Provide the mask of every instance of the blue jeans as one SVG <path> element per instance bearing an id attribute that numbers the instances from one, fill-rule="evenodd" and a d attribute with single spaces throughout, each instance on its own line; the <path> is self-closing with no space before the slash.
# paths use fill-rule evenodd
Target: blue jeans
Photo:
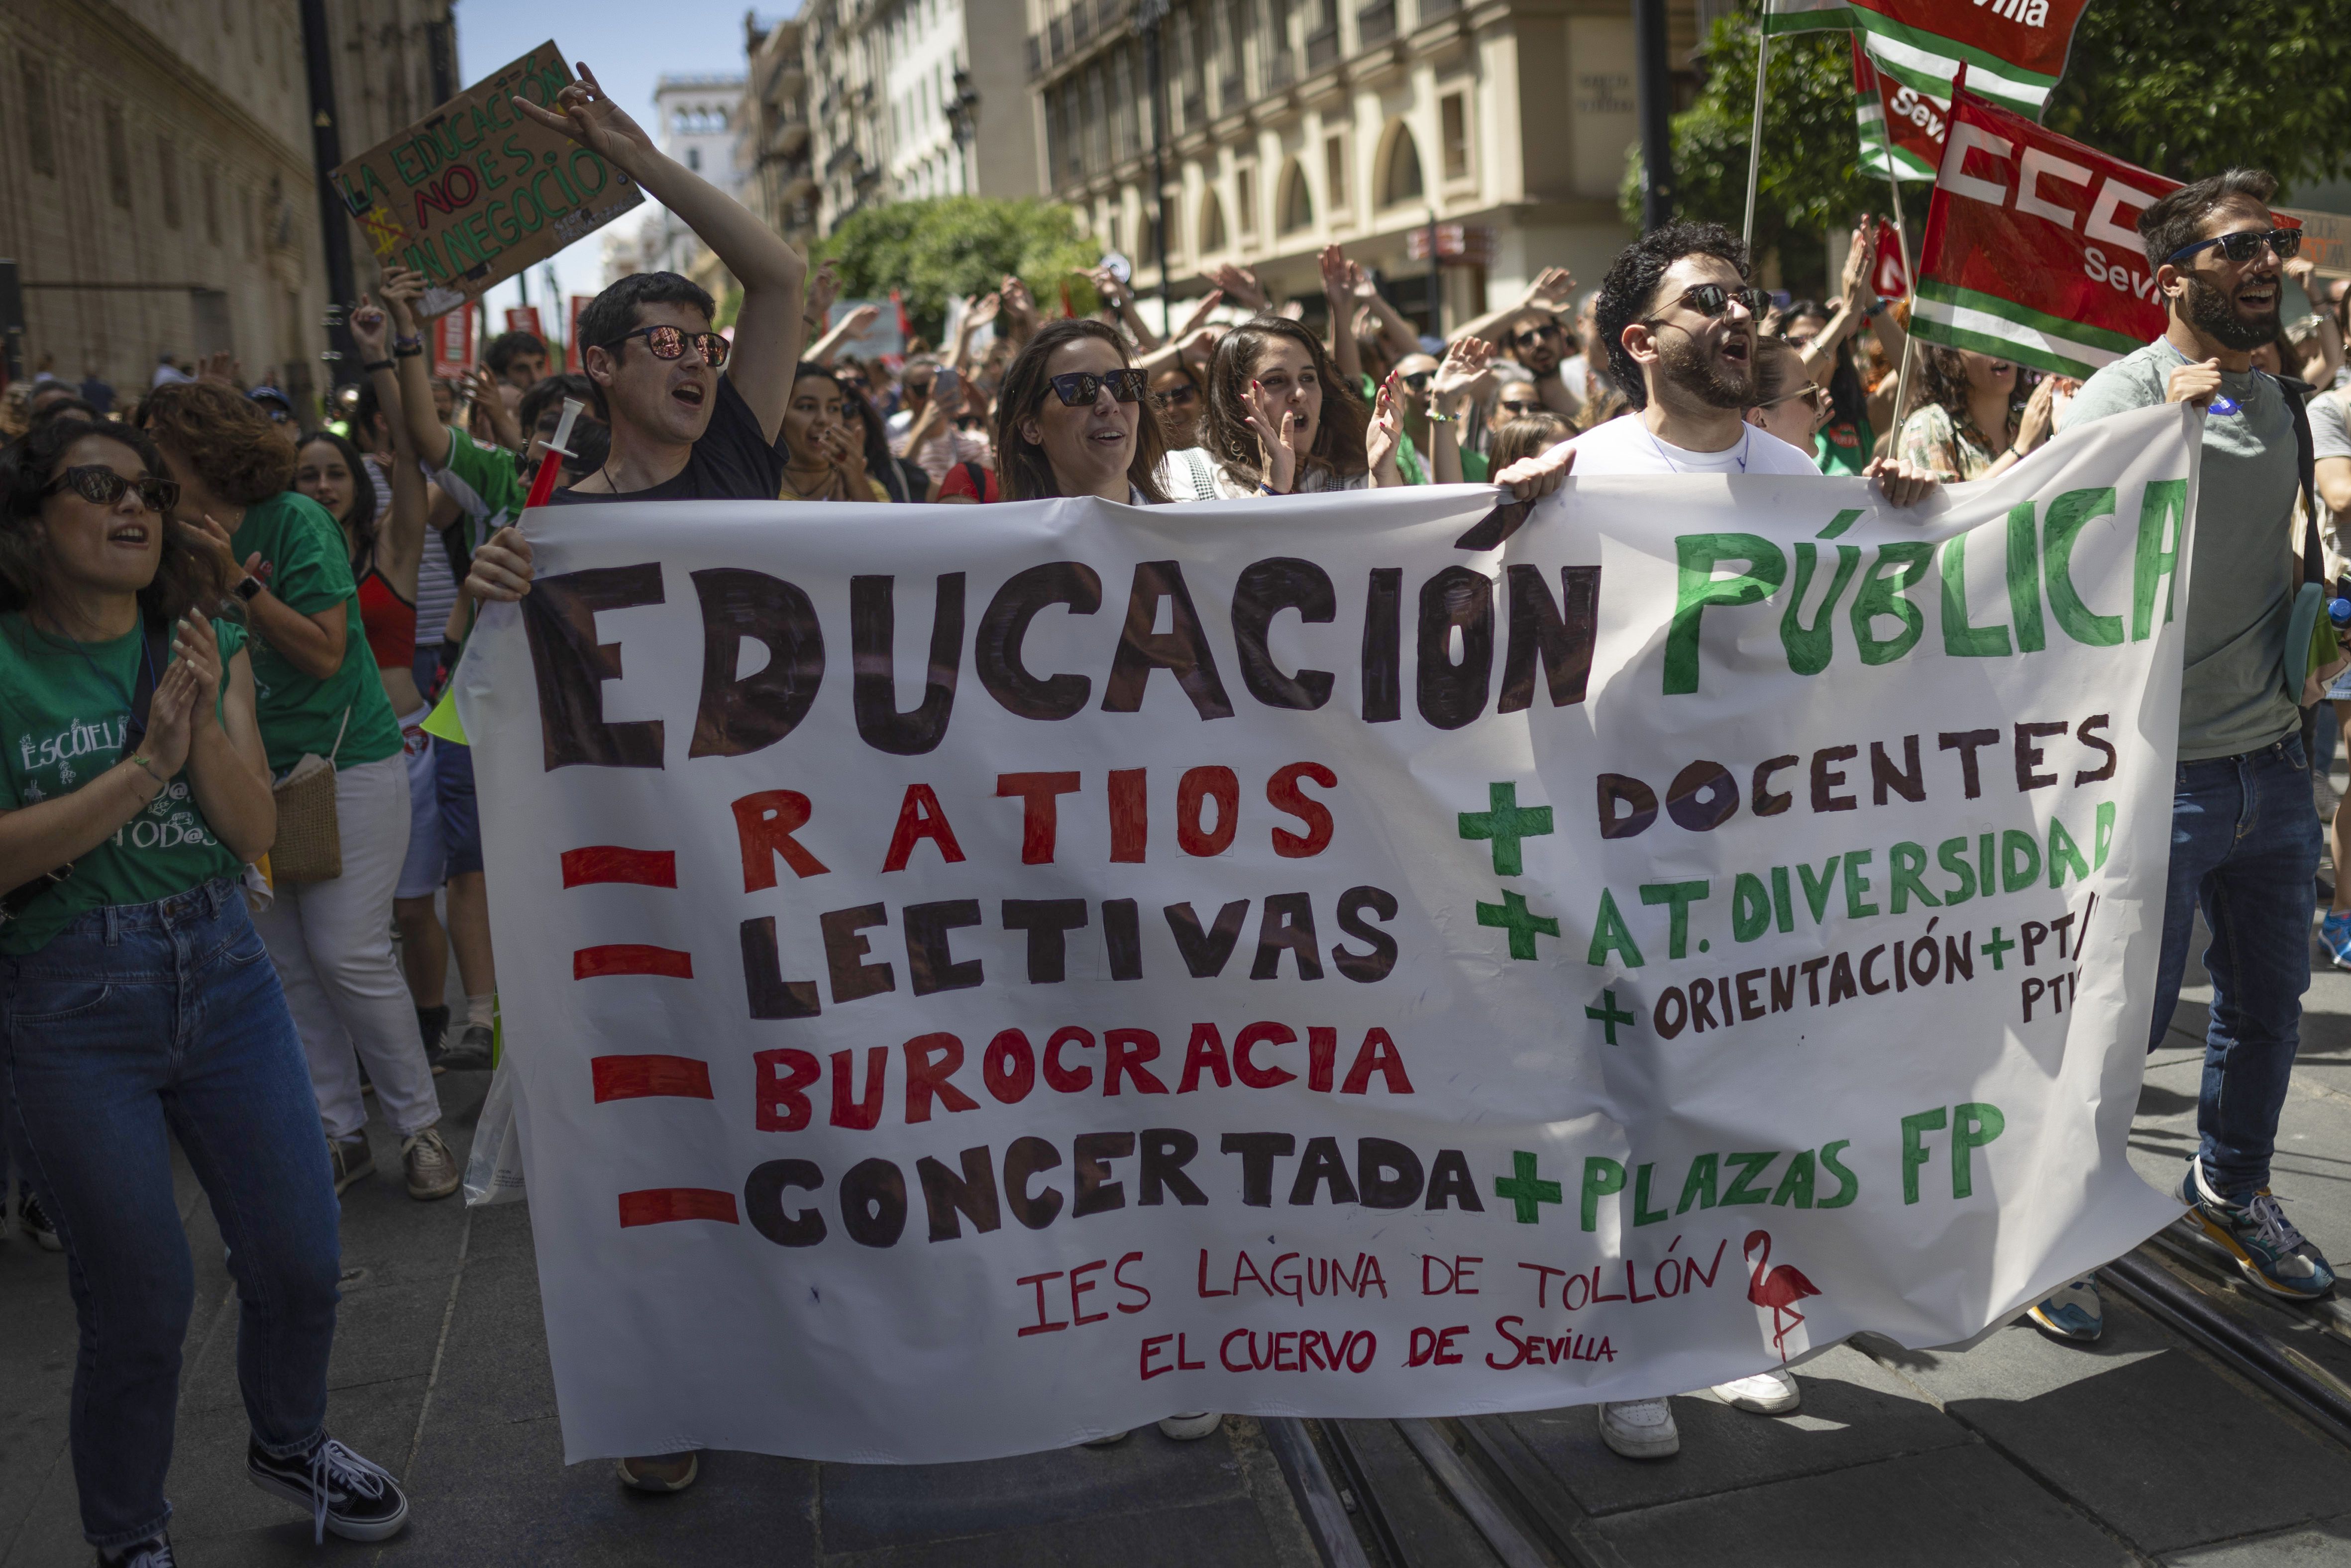
<path id="1" fill-rule="evenodd" d="M 86 1537 L 103 1551 L 139 1542 L 164 1527 L 181 1354 L 193 1301 L 193 1262 L 174 1198 L 167 1131 L 177 1138 L 213 1207 L 241 1300 L 238 1375 L 255 1440 L 277 1457 L 307 1452 L 323 1430 L 328 1364 L 339 1299 L 339 1211 L 304 1055 L 274 969 L 236 886 L 221 880 L 159 903 L 87 911 L 35 954 L 0 958 L 0 1058 L 17 1102 L 25 1142 L 17 1154 L 65 1248 L 80 1332 L 69 1437 Z"/>
<path id="2" fill-rule="evenodd" d="M 2199 1109 L 2199 1150 L 2207 1180 L 2231 1198 L 2268 1185 L 2277 1124 L 2298 1047 L 2301 999 L 2310 979 L 2310 932 L 2322 836 L 2300 737 L 2291 736 L 2252 754 L 2180 764 L 2177 768 L 2167 903 L 2149 1050 L 2161 1043 L 2176 1007 L 2198 904 L 2212 936 L 2203 958 L 2214 987 Z"/>

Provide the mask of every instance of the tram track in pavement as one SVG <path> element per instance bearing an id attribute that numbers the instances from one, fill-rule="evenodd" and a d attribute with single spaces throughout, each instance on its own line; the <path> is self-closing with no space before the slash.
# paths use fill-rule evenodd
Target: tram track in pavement
<path id="1" fill-rule="evenodd" d="M 1353 1420 L 1267 1418 L 1261 1424 L 1296 1492 L 1318 1550 L 1330 1568 L 1632 1568 L 1505 1417 L 1467 1416 L 1435 1419 Z M 2101 1281 L 2174 1337 L 2219 1364 L 2311 1431 L 2351 1451 L 2351 1307 L 2335 1296 L 2308 1305 L 2280 1301 L 2243 1282 L 2227 1254 L 2182 1221 L 2098 1271 Z M 1865 1338 L 1855 1348 L 1877 1360 Z"/>

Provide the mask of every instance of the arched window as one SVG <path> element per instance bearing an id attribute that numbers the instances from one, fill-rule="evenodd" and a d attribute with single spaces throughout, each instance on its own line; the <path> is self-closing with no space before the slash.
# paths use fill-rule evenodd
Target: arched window
<path id="1" fill-rule="evenodd" d="M 1386 145 L 1379 163 L 1379 205 L 1390 206 L 1422 197 L 1425 190 L 1421 163 L 1412 132 L 1400 120 L 1389 124 Z"/>
<path id="2" fill-rule="evenodd" d="M 1227 246 L 1226 225 L 1219 199 L 1214 189 L 1210 189 L 1203 195 L 1197 227 L 1197 254 L 1203 256 L 1223 250 Z"/>
<path id="3" fill-rule="evenodd" d="M 1311 228 L 1313 221 L 1311 194 L 1301 166 L 1297 159 L 1291 158 L 1285 163 L 1279 183 L 1277 200 L 1277 232 L 1284 236 Z"/>

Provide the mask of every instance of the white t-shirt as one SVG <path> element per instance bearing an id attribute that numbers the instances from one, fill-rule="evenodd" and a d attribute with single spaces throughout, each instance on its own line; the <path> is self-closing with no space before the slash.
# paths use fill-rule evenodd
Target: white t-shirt
<path id="1" fill-rule="evenodd" d="M 1665 443 L 1649 430 L 1641 413 L 1634 413 L 1602 423 L 1575 439 L 1576 455 L 1570 476 L 1683 474 L 1822 476 L 1813 456 L 1755 426 L 1742 424 L 1740 439 L 1721 452 L 1695 452 Z"/>

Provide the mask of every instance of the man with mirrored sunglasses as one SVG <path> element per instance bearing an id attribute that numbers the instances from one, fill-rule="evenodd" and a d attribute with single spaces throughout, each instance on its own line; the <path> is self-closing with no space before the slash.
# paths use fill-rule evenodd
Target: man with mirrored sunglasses
<path id="1" fill-rule="evenodd" d="M 1579 333 L 1571 328 L 1568 313 L 1574 298 L 1575 278 L 1564 267 L 1544 268 L 1517 302 L 1462 323 L 1448 335 L 1450 342 L 1475 337 L 1495 344 L 1502 354 L 1527 371 L 1544 408 L 1573 423 L 1578 419 L 1586 395 Z M 1587 296 L 1583 308 L 1588 313 L 1593 300 Z"/>
<path id="2" fill-rule="evenodd" d="M 2269 1186 L 2278 1124 L 2298 1049 L 2320 847 L 2297 702 L 2287 684 L 2289 621 L 2300 573 L 2294 508 L 2303 483 L 2300 393 L 2252 367 L 2252 350 L 2277 336 L 2284 261 L 2299 252 L 2299 235 L 2276 226 L 2268 205 L 2276 182 L 2265 171 L 2236 169 L 2180 187 L 2147 208 L 2137 222 L 2169 315 L 2165 335 L 2095 371 L 2065 411 L 2064 426 L 2165 402 L 2205 410 L 2190 558 L 2169 872 L 2148 1049 L 2167 1044 L 2199 905 L 2214 936 L 2203 957 L 2211 983 L 2195 1148 L 2178 1182 L 2192 1223 L 2229 1254 L 2253 1290 L 2287 1301 L 2310 1301 L 2331 1291 L 2335 1274 L 2324 1253 L 2295 1228 Z M 2087 1276 L 2061 1287 L 2027 1314 L 2047 1334 L 2077 1343 L 2097 1339 L 2103 1325 L 2097 1285 Z"/>

